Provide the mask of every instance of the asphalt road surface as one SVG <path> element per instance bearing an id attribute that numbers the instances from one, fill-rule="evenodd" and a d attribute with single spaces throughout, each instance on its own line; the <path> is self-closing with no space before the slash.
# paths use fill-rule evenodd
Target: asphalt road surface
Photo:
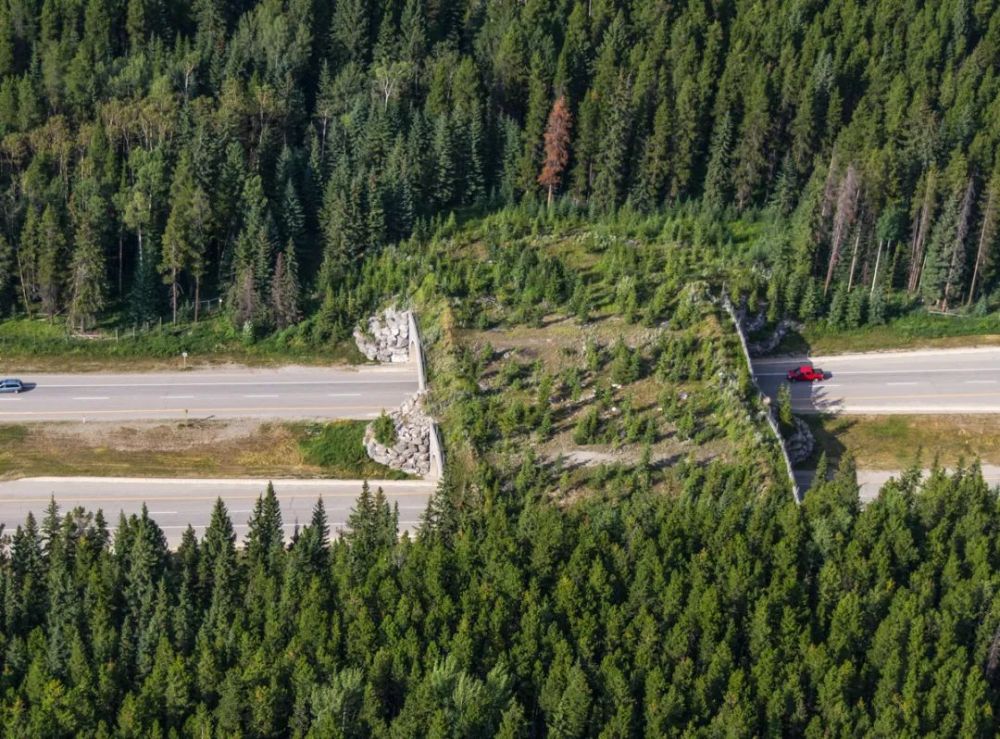
<path id="1" fill-rule="evenodd" d="M 258 496 L 264 492 L 267 480 L 199 480 L 181 479 L 58 477 L 52 478 L 28 478 L 0 483 L 0 521 L 8 533 L 24 522 L 29 510 L 40 520 L 53 495 L 63 514 L 78 506 L 94 511 L 102 509 L 110 527 L 117 525 L 119 512 L 139 514 L 145 501 L 151 516 L 163 530 L 170 547 L 177 547 L 189 522 L 201 538 L 217 497 L 221 497 L 226 504 L 240 543 L 246 537 L 248 519 Z M 308 525 L 316 500 L 322 496 L 333 536 L 346 526 L 347 519 L 361 489 L 362 482 L 357 480 L 275 480 L 273 484 L 280 503 L 286 536 L 290 537 L 297 526 Z M 374 481 L 370 483 L 372 490 L 382 487 L 390 503 L 398 503 L 400 532 L 415 530 L 435 486 L 433 482 L 421 480 L 407 481 Z"/>
<path id="2" fill-rule="evenodd" d="M 214 418 L 317 419 L 366 419 L 399 405 L 418 390 L 417 368 L 413 362 L 397 366 L 364 366 L 357 369 L 335 369 L 323 367 L 295 367 L 256 369 L 220 369 L 161 373 L 79 374 L 41 374 L 20 376 L 28 389 L 21 394 L 0 394 L 0 423 L 55 421 Z"/>
<path id="3" fill-rule="evenodd" d="M 1000 346 L 968 349 L 927 350 L 807 357 L 802 356 L 753 360 L 753 369 L 762 390 L 774 399 L 788 370 L 804 362 L 826 371 L 827 379 L 819 383 L 791 383 L 793 410 L 800 413 L 819 412 L 850 414 L 1000 413 Z"/>

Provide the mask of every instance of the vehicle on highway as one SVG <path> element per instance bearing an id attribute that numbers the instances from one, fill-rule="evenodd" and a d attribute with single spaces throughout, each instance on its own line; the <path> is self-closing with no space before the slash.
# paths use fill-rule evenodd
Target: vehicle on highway
<path id="1" fill-rule="evenodd" d="M 786 379 L 790 382 L 812 382 L 821 381 L 826 378 L 823 370 L 807 365 L 802 365 L 788 371 Z"/>
<path id="2" fill-rule="evenodd" d="M 8 378 L 0 380 L 0 393 L 19 393 L 24 390 L 24 386 L 20 379 Z"/>

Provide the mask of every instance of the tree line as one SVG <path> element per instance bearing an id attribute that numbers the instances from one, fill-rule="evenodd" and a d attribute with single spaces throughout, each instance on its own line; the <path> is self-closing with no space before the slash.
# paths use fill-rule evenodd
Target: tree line
<path id="1" fill-rule="evenodd" d="M 86 330 L 98 319 L 196 318 L 203 300 L 221 298 L 235 324 L 251 333 L 287 327 L 320 306 L 344 303 L 361 257 L 452 211 L 561 198 L 594 213 L 625 207 L 645 211 L 693 199 L 720 218 L 743 218 L 764 209 L 782 219 L 788 249 L 768 266 L 816 292 L 805 308 L 866 287 L 873 303 L 896 291 L 946 310 L 977 301 L 994 290 L 997 205 L 996 148 L 998 33 L 994 3 L 953 0 L 782 5 L 733 0 L 706 5 L 535 0 L 482 4 L 410 0 L 360 2 L 194 0 L 1 0 L 0 16 L 0 309 L 66 318 Z M 802 290 L 783 300 L 799 311 Z"/>
<path id="2" fill-rule="evenodd" d="M 915 471 L 886 486 L 877 500 L 860 510 L 851 466 L 813 489 L 800 507 L 784 491 L 761 483 L 758 463 L 681 465 L 674 472 L 675 497 L 649 492 L 638 473 L 623 496 L 612 478 L 600 494 L 564 511 L 548 502 L 549 472 L 531 462 L 509 473 L 484 467 L 464 486 L 449 475 L 435 494 L 415 535 L 397 539 L 398 515 L 379 492 L 363 488 L 341 537 L 333 540 L 321 499 L 303 526 L 285 526 L 272 488 L 259 497 L 240 545 L 225 506 L 219 501 L 201 538 L 188 528 L 177 551 L 168 551 L 162 531 L 148 512 L 121 518 L 113 534 L 101 512 L 48 510 L 39 523 L 32 517 L 6 537 L 0 564 L 0 711 L 6 736 L 500 736 L 667 736 L 691 733 L 821 735 L 839 733 L 992 735 L 999 701 L 1000 614 L 996 583 L 1000 501 L 974 466 L 919 482 Z"/>

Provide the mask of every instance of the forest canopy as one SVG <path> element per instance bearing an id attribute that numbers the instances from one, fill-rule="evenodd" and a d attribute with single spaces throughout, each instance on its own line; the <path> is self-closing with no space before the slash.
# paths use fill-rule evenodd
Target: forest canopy
<path id="1" fill-rule="evenodd" d="M 786 277 L 771 296 L 790 314 L 842 323 L 883 320 L 885 296 L 896 292 L 935 308 L 953 308 L 988 297 L 994 289 L 996 244 L 1000 21 L 992 1 L 803 2 L 621 3 L 610 0 L 444 3 L 434 0 L 239 2 L 212 0 L 0 0 L 0 309 L 61 317 L 86 330 L 98 319 L 128 324 L 159 317 L 190 318 L 219 298 L 236 326 L 252 334 L 290 326 L 325 302 L 332 332 L 342 336 L 356 316 L 347 308 L 359 258 L 456 209 L 479 209 L 556 197 L 592 213 L 627 207 L 646 212 L 692 199 L 718 215 L 736 219 L 767 208 L 785 221 L 784 236 L 769 244 L 767 269 Z"/>

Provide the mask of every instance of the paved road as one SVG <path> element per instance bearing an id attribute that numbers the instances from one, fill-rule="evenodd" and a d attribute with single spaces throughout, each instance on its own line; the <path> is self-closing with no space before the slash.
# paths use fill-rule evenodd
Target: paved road
<path id="1" fill-rule="evenodd" d="M 289 367 L 277 369 L 229 369 L 182 371 L 166 373 L 27 375 L 20 377 L 31 389 L 18 395 L 0 395 L 0 423 L 11 423 L 68 420 L 117 420 L 244 417 L 276 419 L 298 419 L 369 418 L 400 404 L 417 390 L 417 369 L 414 363 L 395 366 L 366 366 L 355 369 L 334 369 L 322 367 Z"/>
<path id="2" fill-rule="evenodd" d="M 808 362 L 826 371 L 829 377 L 821 383 L 796 383 L 792 385 L 792 408 L 798 412 L 822 412 L 854 414 L 947 413 L 1000 413 L 1000 346 L 973 349 L 929 350 L 807 357 L 773 358 L 754 360 L 753 366 L 762 390 L 774 399 L 789 367 Z"/>
<path id="3" fill-rule="evenodd" d="M 144 501 L 151 516 L 164 531 L 170 546 L 177 546 L 189 522 L 200 537 L 209 520 L 212 507 L 219 496 L 226 503 L 240 542 L 246 536 L 248 519 L 257 498 L 265 489 L 267 480 L 219 480 L 100 478 L 28 478 L 0 483 L 0 522 L 10 531 L 23 522 L 30 510 L 40 520 L 53 495 L 63 513 L 79 505 L 93 511 L 100 508 L 111 526 L 117 525 L 119 511 L 138 514 Z M 323 497 L 332 533 L 343 527 L 361 489 L 361 480 L 274 480 L 274 487 L 281 506 L 286 535 L 291 536 L 296 525 L 308 524 L 316 499 Z M 379 481 L 370 483 L 373 490 L 381 486 L 390 502 L 399 503 L 400 531 L 414 531 L 436 485 L 431 481 L 415 480 L 411 481 Z"/>

